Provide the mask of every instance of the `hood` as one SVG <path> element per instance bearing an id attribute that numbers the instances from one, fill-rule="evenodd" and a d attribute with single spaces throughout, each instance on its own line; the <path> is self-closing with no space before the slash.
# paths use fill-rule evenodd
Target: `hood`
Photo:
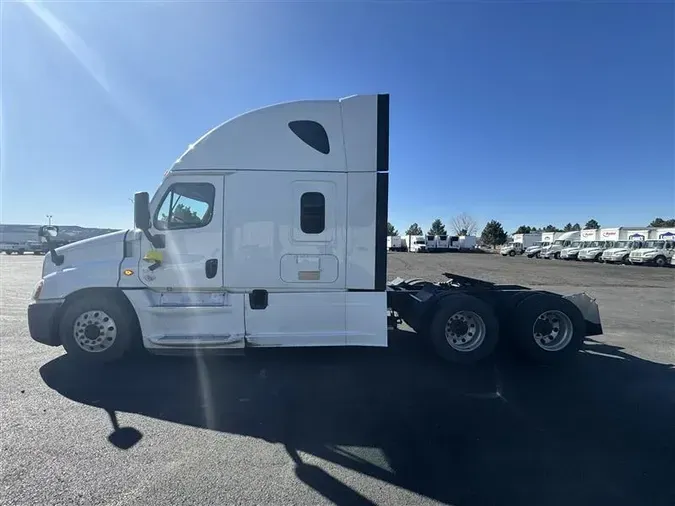
<path id="1" fill-rule="evenodd" d="M 538 250 L 542 249 L 542 246 L 531 246 L 527 248 L 526 251 Z"/>
<path id="2" fill-rule="evenodd" d="M 43 277 L 52 272 L 68 268 L 77 267 L 79 264 L 87 262 L 100 262 L 108 260 L 120 262 L 124 254 L 124 240 L 127 233 L 133 234 L 137 231 L 122 230 L 75 242 L 55 249 L 57 253 L 64 256 L 64 261 L 62 265 L 56 266 L 51 260 L 51 255 L 47 254 L 44 259 L 43 264 Z"/>
<path id="3" fill-rule="evenodd" d="M 613 254 L 614 253 L 627 252 L 631 250 L 628 248 L 623 247 L 620 247 L 616 248 L 610 248 L 604 251 L 607 253 Z"/>
<path id="4" fill-rule="evenodd" d="M 636 253 L 642 254 L 647 253 L 656 253 L 660 250 L 657 248 L 641 248 L 633 250 L 632 249 L 631 253 L 635 252 Z"/>

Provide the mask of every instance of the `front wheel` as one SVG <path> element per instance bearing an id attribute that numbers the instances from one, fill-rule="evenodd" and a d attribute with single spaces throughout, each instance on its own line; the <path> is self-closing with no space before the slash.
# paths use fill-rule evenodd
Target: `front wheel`
<path id="1" fill-rule="evenodd" d="M 489 305 L 477 298 L 464 294 L 453 294 L 440 301 L 429 329 L 431 341 L 437 353 L 448 362 L 466 364 L 472 364 L 483 360 L 493 352 L 497 344 L 499 336 L 499 326 L 497 318 Z"/>
<path id="2" fill-rule="evenodd" d="M 131 309 L 119 300 L 119 296 L 105 294 L 92 294 L 72 301 L 65 309 L 60 323 L 59 330 L 61 341 L 68 354 L 79 361 L 88 362 L 112 362 L 120 359 L 132 348 L 132 344 L 139 334 L 137 324 Z"/>
<path id="3" fill-rule="evenodd" d="M 555 253 L 554 253 L 553 257 L 555 258 L 553 259 L 559 260 L 560 258 L 560 254 L 561 253 L 557 252 Z"/>
<path id="4" fill-rule="evenodd" d="M 509 331 L 517 347 L 529 358 L 538 362 L 551 363 L 563 361 L 578 351 L 582 344 L 585 334 L 585 321 L 579 309 L 570 301 L 561 297 L 550 294 L 540 293 L 533 294 L 519 302 L 516 306 L 511 317 Z"/>
<path id="5" fill-rule="evenodd" d="M 508 254 L 509 256 L 514 257 L 516 255 L 515 251 L 510 251 Z"/>
<path id="6" fill-rule="evenodd" d="M 654 264 L 658 267 L 665 267 L 667 264 L 668 263 L 666 258 L 663 256 L 657 256 L 654 260 Z"/>

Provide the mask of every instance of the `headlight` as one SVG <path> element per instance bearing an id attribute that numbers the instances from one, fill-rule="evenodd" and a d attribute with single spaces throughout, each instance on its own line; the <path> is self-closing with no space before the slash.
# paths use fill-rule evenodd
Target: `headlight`
<path id="1" fill-rule="evenodd" d="M 40 279 L 37 283 L 34 288 L 31 296 L 31 300 L 36 301 L 38 300 L 44 285 L 44 279 Z"/>
<path id="2" fill-rule="evenodd" d="M 643 252 L 643 257 L 647 257 L 656 256 L 657 254 L 657 252 L 645 252 L 644 254 Z"/>

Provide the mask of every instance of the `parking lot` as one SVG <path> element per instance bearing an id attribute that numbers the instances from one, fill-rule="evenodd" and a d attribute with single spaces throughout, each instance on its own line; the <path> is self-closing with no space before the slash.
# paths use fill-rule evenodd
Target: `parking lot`
<path id="1" fill-rule="evenodd" d="M 292 504 L 391 505 L 434 504 L 473 505 L 675 505 L 675 274 L 675 269 L 580 263 L 483 254 L 426 254 L 390 253 L 389 277 L 440 279 L 445 271 L 502 283 L 514 283 L 564 293 L 585 291 L 598 299 L 605 334 L 589 340 L 575 362 L 560 368 L 535 367 L 505 352 L 480 367 L 456 368 L 440 362 L 416 335 L 404 331 L 392 332 L 390 349 L 290 350 L 258 350 L 246 357 L 199 359 L 141 357 L 123 365 L 92 368 L 76 367 L 59 348 L 49 348 L 30 340 L 24 311 L 32 288 L 39 277 L 42 257 L 0 255 L 0 380 L 2 443 L 1 504 L 42 505 Z"/>

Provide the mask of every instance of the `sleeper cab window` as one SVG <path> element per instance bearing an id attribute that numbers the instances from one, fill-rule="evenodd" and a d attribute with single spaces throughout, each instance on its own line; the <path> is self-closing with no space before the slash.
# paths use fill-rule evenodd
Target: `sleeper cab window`
<path id="1" fill-rule="evenodd" d="M 197 183 L 188 182 L 184 183 L 175 183 L 168 188 L 154 216 L 154 224 L 156 229 L 163 230 L 201 228 L 209 224 L 212 218 L 215 193 L 215 187 L 209 183 Z"/>
<path id="2" fill-rule="evenodd" d="M 302 194 L 300 201 L 300 223 L 302 232 L 306 234 L 319 234 L 323 232 L 325 228 L 325 198 L 323 194 L 319 192 L 306 192 Z"/>

